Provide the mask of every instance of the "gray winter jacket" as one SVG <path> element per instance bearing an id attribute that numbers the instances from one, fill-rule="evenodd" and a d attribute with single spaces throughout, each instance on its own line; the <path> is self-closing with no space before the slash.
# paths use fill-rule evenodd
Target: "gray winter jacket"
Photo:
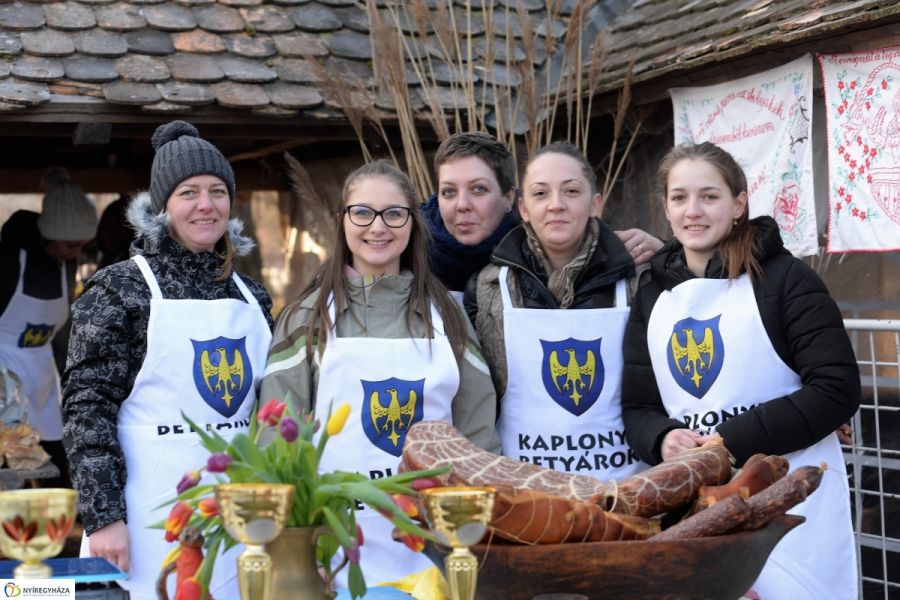
<path id="1" fill-rule="evenodd" d="M 311 361 L 307 355 L 306 342 L 308 321 L 319 292 L 315 291 L 297 306 L 283 310 L 275 325 L 266 373 L 261 386 L 260 398 L 290 399 L 298 414 L 307 411 L 314 405 L 319 375 L 319 353 L 315 352 Z M 336 317 L 336 330 L 338 337 L 378 337 L 395 339 L 411 337 L 425 337 L 424 321 L 417 321 L 412 324 L 421 328 L 409 333 L 405 317 L 413 280 L 411 273 L 373 278 L 361 275 L 349 277 L 347 288 L 349 308 Z M 453 425 L 477 445 L 492 452 L 499 452 L 500 444 L 495 428 L 496 402 L 492 384 L 473 328 L 468 324 L 469 339 L 464 354 L 457 362 L 460 375 L 460 386 L 452 402 Z"/>

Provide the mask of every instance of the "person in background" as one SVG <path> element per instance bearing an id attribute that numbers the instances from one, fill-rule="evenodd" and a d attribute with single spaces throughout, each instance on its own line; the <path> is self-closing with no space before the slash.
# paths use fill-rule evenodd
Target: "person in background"
<path id="1" fill-rule="evenodd" d="M 597 190 L 593 170 L 576 147 L 566 142 L 555 142 L 542 148 L 527 162 L 518 210 L 523 223 L 510 231 L 495 248 L 490 263 L 468 284 L 464 303 L 479 335 L 499 400 L 498 429 L 506 456 L 550 468 L 594 476 L 605 480 L 622 478 L 646 467 L 631 451 L 624 439 L 620 400 L 622 339 L 628 315 L 628 299 L 635 285 L 634 256 L 623 241 L 598 218 L 603 200 Z"/>
<path id="2" fill-rule="evenodd" d="M 442 284 L 429 272 L 426 245 L 427 231 L 417 207 L 415 191 L 407 175 L 381 159 L 355 170 L 345 181 L 334 249 L 320 270 L 314 286 L 279 314 L 261 391 L 262 397 L 289 400 L 300 415 L 312 410 L 324 422 L 332 405 L 350 401 L 351 413 L 340 438 L 342 453 L 325 453 L 320 468 L 324 471 L 343 470 L 375 477 L 396 472 L 407 430 L 420 420 L 447 420 L 481 448 L 497 452 L 500 446 L 494 429 L 496 400 L 473 330 Z M 361 566 L 368 585 L 394 580 L 432 566 L 426 557 L 391 540 L 392 523 L 367 507 L 356 514 L 366 540 L 361 549 Z M 338 576 L 338 586 L 346 586 L 344 570 Z"/>
<path id="3" fill-rule="evenodd" d="M 130 247 L 135 238 L 135 231 L 128 223 L 126 213 L 129 202 L 126 194 L 119 194 L 118 198 L 109 204 L 102 212 L 97 229 L 96 239 L 97 261 L 97 268 L 100 269 L 120 261 L 130 259 Z"/>
<path id="4" fill-rule="evenodd" d="M 787 534 L 774 550 L 753 589 L 762 598 L 855 598 L 857 594 L 857 562 L 850 513 L 847 473 L 835 430 L 855 413 L 860 403 L 859 369 L 838 308 L 816 273 L 784 248 L 776 222 L 766 215 L 749 220 L 747 182 L 742 170 L 730 153 L 708 142 L 674 147 L 662 160 L 658 173 L 662 202 L 675 237 L 651 260 L 651 281 L 641 288 L 632 306 L 624 344 L 623 410 L 626 434 L 637 455 L 653 465 L 719 436 L 740 466 L 755 453 L 785 455 L 792 469 L 806 465 L 828 464 L 818 491 L 790 512 L 805 516 L 807 521 Z"/>
<path id="5" fill-rule="evenodd" d="M 429 248 L 431 266 L 435 274 L 460 303 L 467 281 L 489 263 L 494 247 L 520 222 L 513 209 L 516 198 L 516 164 L 508 148 L 496 138 L 484 132 L 463 132 L 452 135 L 439 146 L 434 158 L 434 167 L 438 180 L 438 192 L 422 205 L 422 212 L 432 237 L 432 242 Z M 663 243 L 638 228 L 617 232 L 638 264 L 645 263 Z"/>
<path id="6" fill-rule="evenodd" d="M 83 247 L 93 238 L 97 224 L 97 213 L 93 203 L 76 183 L 72 182 L 64 169 L 54 167 L 45 173 L 42 182 L 45 193 L 40 214 L 24 210 L 16 211 L 3 226 L 0 232 L 0 363 L 18 376 L 28 401 L 28 417 L 31 425 L 40 433 L 42 445 L 61 472 L 58 478 L 42 480 L 40 484 L 51 487 L 69 487 L 68 464 L 62 442 L 63 435 L 59 376 L 52 350 L 51 342 L 68 320 L 72 283 L 69 279 L 74 273 L 67 263 L 74 263 L 80 255 Z"/>
<path id="7" fill-rule="evenodd" d="M 261 284 L 233 270 L 234 257 L 250 252 L 252 241 L 242 235 L 242 222 L 231 217 L 236 188 L 232 167 L 216 147 L 200 137 L 196 127 L 180 120 L 160 126 L 151 138 L 155 150 L 149 192 L 136 195 L 128 209 L 128 219 L 138 234 L 129 259 L 102 269 L 93 276 L 73 308 L 73 322 L 64 381 L 64 434 L 86 536 L 82 544 L 82 556 L 102 556 L 130 573 L 121 584 L 133 600 L 156 599 L 155 582 L 165 555 L 172 549 L 161 530 L 148 527 L 167 518 L 169 506 L 162 506 L 172 495 L 186 467 L 203 461 L 207 453 L 181 414 L 229 439 L 248 426 L 271 337 L 271 300 Z M 235 554 L 230 553 L 217 561 L 209 591 L 217 597 L 237 598 Z"/>

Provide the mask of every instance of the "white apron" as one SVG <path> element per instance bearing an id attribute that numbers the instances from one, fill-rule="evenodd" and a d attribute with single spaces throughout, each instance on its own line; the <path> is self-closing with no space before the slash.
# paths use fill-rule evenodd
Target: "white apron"
<path id="1" fill-rule="evenodd" d="M 713 432 L 719 423 L 760 403 L 792 393 L 802 386 L 800 377 L 785 364 L 776 353 L 762 323 L 750 278 L 746 274 L 735 280 L 693 278 L 660 295 L 649 319 L 647 338 L 651 361 L 664 406 L 672 417 L 684 421 L 691 429 L 704 433 Z M 806 516 L 807 521 L 788 533 L 775 548 L 753 588 L 763 600 L 792 599 L 857 598 L 857 563 L 850 511 L 847 475 L 840 445 L 834 433 L 810 447 L 787 455 L 791 470 L 801 466 L 827 463 L 828 468 L 817 491 L 789 513 Z"/>
<path id="2" fill-rule="evenodd" d="M 431 315 L 435 338 L 399 338 L 337 337 L 332 330 L 321 358 L 314 413 L 324 424 L 331 403 L 336 407 L 346 401 L 351 402 L 351 411 L 342 432 L 328 443 L 320 464 L 320 471 L 341 470 L 360 473 L 373 479 L 396 474 L 406 433 L 411 425 L 422 420 L 438 420 L 452 423 L 452 402 L 459 388 L 459 370 L 452 348 L 444 332 L 441 317 L 432 304 Z M 357 522 L 364 534 L 360 564 L 368 586 L 386 581 L 392 581 L 433 566 L 423 553 L 414 553 L 392 538 L 393 523 L 364 505 L 357 513 Z M 347 569 L 342 569 L 337 578 L 338 587 L 347 587 Z M 329 304 L 332 322 L 335 322 L 333 298 Z M 388 413 L 393 408 L 400 417 L 392 420 Z"/>
<path id="3" fill-rule="evenodd" d="M 622 343 L 628 315 L 626 279 L 616 283 L 615 307 L 605 309 L 529 309 L 513 307 L 507 283 L 508 268 L 503 266 L 498 274 L 503 305 L 504 336 L 508 378 L 507 388 L 501 401 L 498 428 L 504 456 L 558 470 L 593 476 L 603 480 L 619 479 L 647 468 L 636 456 L 625 440 L 621 406 Z"/>
<path id="4" fill-rule="evenodd" d="M 15 291 L 0 319 L 0 363 L 19 376 L 27 398 L 30 424 L 40 433 L 42 440 L 53 441 L 62 439 L 61 395 L 59 377 L 50 342 L 67 320 L 69 308 L 67 283 L 65 265 L 60 265 L 62 297 L 50 300 L 40 299 L 26 295 L 23 291 L 26 262 L 26 251 L 21 248 L 19 257 L 20 269 Z"/>
<path id="5" fill-rule="evenodd" d="M 126 460 L 127 478 L 125 492 L 131 552 L 131 566 L 128 579 L 120 582 L 134 600 L 156 598 L 155 585 L 163 558 L 178 542 L 165 542 L 163 530 L 147 528 L 168 516 L 171 506 L 157 507 L 174 496 L 178 482 L 186 471 L 203 467 L 208 453 L 181 416 L 182 412 L 197 424 L 215 430 L 227 440 L 247 428 L 265 365 L 271 334 L 263 312 L 256 299 L 236 273 L 232 278 L 246 300 L 232 299 L 203 300 L 163 298 L 157 281 L 144 257 L 136 256 L 132 258 L 138 265 L 152 293 L 147 331 L 147 353 L 130 394 L 118 411 L 118 437 Z M 228 600 L 239 596 L 236 581 L 236 558 L 242 547 L 237 546 L 217 559 L 209 591 L 217 598 Z M 174 598 L 175 574 L 169 576 L 169 597 Z M 87 537 L 82 541 L 82 557 L 87 555 Z"/>

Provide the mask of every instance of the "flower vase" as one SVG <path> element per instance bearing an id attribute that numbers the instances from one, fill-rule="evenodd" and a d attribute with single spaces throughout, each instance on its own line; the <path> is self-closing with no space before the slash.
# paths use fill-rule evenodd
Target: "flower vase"
<path id="1" fill-rule="evenodd" d="M 272 559 L 271 598 L 291 598 L 297 600 L 326 600 L 334 598 L 335 594 L 327 589 L 326 585 L 319 572 L 315 552 L 316 527 L 289 527 L 284 529 L 281 535 L 267 545 L 268 552 Z"/>

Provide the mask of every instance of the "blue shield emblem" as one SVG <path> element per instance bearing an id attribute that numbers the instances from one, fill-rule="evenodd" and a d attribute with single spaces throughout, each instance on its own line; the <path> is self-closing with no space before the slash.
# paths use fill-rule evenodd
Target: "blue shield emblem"
<path id="1" fill-rule="evenodd" d="M 667 353 L 668 364 L 672 375 L 678 385 L 684 390 L 698 399 L 703 397 L 716 380 L 721 370 L 724 358 L 724 347 L 719 328 L 720 314 L 714 318 L 702 321 L 690 318 L 679 321 L 674 325 Z"/>
<path id="2" fill-rule="evenodd" d="M 601 339 L 584 341 L 569 338 L 561 341 L 552 341 L 540 340 L 543 351 L 543 357 L 541 365 L 542 378 L 546 391 L 555 402 L 574 415 L 579 416 L 588 410 L 596 402 L 604 385 L 605 371 L 601 353 Z"/>
<path id="3" fill-rule="evenodd" d="M 400 457 L 406 435 L 411 425 L 423 419 L 424 405 L 424 379 L 413 381 L 391 378 L 381 381 L 371 381 L 361 380 L 364 396 L 361 416 L 363 429 L 370 441 L 380 449 L 394 456 Z"/>
<path id="4" fill-rule="evenodd" d="M 240 407 L 251 387 L 253 380 L 253 371 L 245 349 L 245 338 L 235 339 L 218 337 L 214 339 L 202 341 L 191 340 L 194 349 L 193 376 L 196 388 L 200 395 L 209 406 L 225 417 L 232 417 Z"/>
<path id="5" fill-rule="evenodd" d="M 21 334 L 18 341 L 18 347 L 26 348 L 43 346 L 51 340 L 54 332 L 55 326 L 51 324 L 38 324 L 26 323 L 26 327 Z"/>

